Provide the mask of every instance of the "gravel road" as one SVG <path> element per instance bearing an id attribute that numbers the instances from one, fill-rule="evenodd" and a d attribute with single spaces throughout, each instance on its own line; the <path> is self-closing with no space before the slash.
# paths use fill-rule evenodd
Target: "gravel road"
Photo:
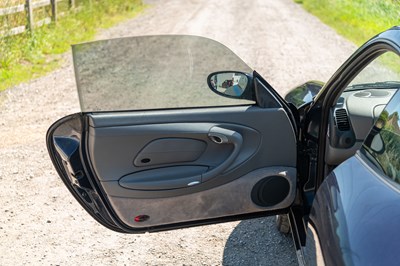
<path id="1" fill-rule="evenodd" d="M 137 235 L 122 235 L 101 227 L 78 205 L 59 179 L 49 159 L 45 144 L 45 134 L 47 129 L 56 119 L 79 110 L 71 60 L 69 52 L 61 68 L 43 77 L 0 93 L 0 205 L 0 265 L 111 265 L 295 265 L 297 262 L 291 238 L 280 235 L 275 229 L 273 218 L 267 218 L 200 227 L 154 234 Z M 326 80 L 356 48 L 290 0 L 253 0 L 249 1 L 217 0 L 179 0 L 162 1 L 148 0 L 151 7 L 137 17 L 99 33 L 98 39 L 124 36 L 162 34 L 189 34 L 205 36 L 224 43 L 262 74 L 283 95 L 293 86 L 310 79 Z"/>

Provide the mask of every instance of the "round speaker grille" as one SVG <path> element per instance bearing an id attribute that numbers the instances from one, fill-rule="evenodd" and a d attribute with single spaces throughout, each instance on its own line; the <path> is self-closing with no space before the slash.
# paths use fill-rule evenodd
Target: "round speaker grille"
<path id="1" fill-rule="evenodd" d="M 256 183 L 252 190 L 252 194 L 251 196 L 254 203 L 260 206 L 267 207 L 273 206 L 278 204 L 284 200 L 288 196 L 290 189 L 290 185 L 287 179 L 281 176 L 271 176 L 263 179 Z"/>

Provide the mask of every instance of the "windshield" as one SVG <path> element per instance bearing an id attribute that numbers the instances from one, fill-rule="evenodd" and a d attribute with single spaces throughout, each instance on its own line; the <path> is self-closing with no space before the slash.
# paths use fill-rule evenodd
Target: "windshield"
<path id="1" fill-rule="evenodd" d="M 400 89 L 400 63 L 399 56 L 392 52 L 386 52 L 378 57 L 368 65 L 353 79 L 345 90 L 346 91 L 350 91 L 368 89 Z"/>
<path id="2" fill-rule="evenodd" d="M 203 37 L 168 35 L 164 36 L 151 36 L 133 37 L 99 41 L 75 45 L 73 47 L 73 53 L 75 73 L 82 112 L 174 108 L 253 104 L 251 101 L 225 98 L 212 92 L 207 85 L 207 78 L 210 73 L 218 71 L 229 70 L 251 73 L 252 69 L 230 50 L 220 43 Z"/>

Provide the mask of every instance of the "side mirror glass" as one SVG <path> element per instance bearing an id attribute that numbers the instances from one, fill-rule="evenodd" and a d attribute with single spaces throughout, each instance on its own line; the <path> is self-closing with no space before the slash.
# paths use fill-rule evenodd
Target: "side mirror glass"
<path id="1" fill-rule="evenodd" d="M 245 95 L 252 85 L 252 79 L 250 75 L 245 73 L 228 71 L 222 72 L 216 72 L 209 75 L 207 81 L 209 86 L 211 90 L 220 95 L 231 98 L 246 99 Z"/>
<path id="2" fill-rule="evenodd" d="M 379 154 L 380 154 L 384 153 L 385 149 L 385 144 L 383 140 L 381 135 L 380 134 L 376 134 L 378 135 L 375 135 L 371 142 L 370 148 L 375 152 Z"/>

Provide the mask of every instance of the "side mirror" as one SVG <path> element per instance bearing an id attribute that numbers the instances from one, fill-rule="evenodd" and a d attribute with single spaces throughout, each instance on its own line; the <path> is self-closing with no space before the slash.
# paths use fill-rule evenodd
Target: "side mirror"
<path id="1" fill-rule="evenodd" d="M 209 88 L 214 92 L 225 97 L 231 98 L 242 99 L 247 99 L 251 100 L 253 99 L 252 95 L 253 79 L 251 75 L 246 73 L 230 71 L 223 71 L 217 72 L 212 73 L 208 76 L 207 81 Z"/>
<path id="2" fill-rule="evenodd" d="M 382 137 L 382 130 L 384 126 L 385 122 L 385 120 L 381 119 L 382 117 L 382 113 L 381 116 L 371 130 L 364 142 L 364 144 L 368 147 L 374 152 L 378 154 L 382 154 L 385 152 L 386 148 L 385 142 Z M 391 131 L 386 131 L 389 132 Z"/>
<path id="3" fill-rule="evenodd" d="M 324 83 L 319 81 L 310 81 L 296 87 L 289 91 L 289 92 L 284 98 L 287 102 L 291 103 L 297 107 L 297 108 L 306 103 L 308 103 L 312 101 L 314 97 L 318 94 L 322 87 L 323 87 Z"/>

